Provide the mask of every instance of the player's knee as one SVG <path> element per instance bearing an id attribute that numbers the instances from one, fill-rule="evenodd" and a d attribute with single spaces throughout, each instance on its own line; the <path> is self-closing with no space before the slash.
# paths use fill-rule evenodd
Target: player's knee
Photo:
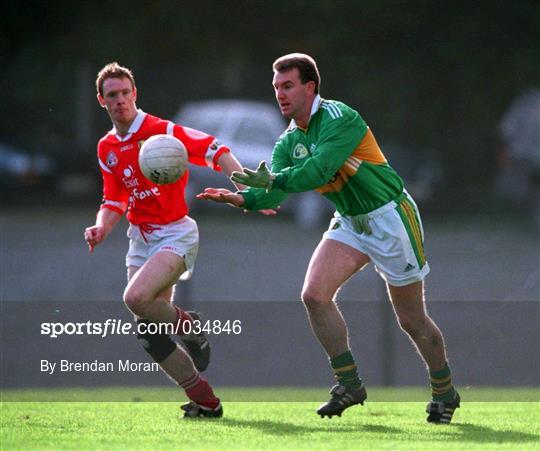
<path id="1" fill-rule="evenodd" d="M 138 290 L 133 287 L 130 287 L 125 290 L 123 297 L 123 300 L 125 304 L 134 314 L 139 316 L 143 316 L 144 311 L 144 307 L 148 300 L 144 293 Z"/>
<path id="2" fill-rule="evenodd" d="M 304 289 L 301 295 L 301 299 L 304 304 L 307 308 L 316 308 L 326 304 L 329 301 L 321 294 L 314 290 L 310 289 Z"/>
<path id="3" fill-rule="evenodd" d="M 422 318 L 415 319 L 410 317 L 405 316 L 401 316 L 397 319 L 402 330 L 408 334 L 413 339 L 420 335 L 423 329 L 424 321 Z"/>
<path id="4" fill-rule="evenodd" d="M 137 338 L 145 350 L 152 358 L 155 362 L 159 363 L 163 361 L 173 353 L 177 348 L 176 343 L 165 333 L 150 333 L 154 331 L 149 329 L 150 321 L 142 319 L 138 319 L 137 322 Z"/>

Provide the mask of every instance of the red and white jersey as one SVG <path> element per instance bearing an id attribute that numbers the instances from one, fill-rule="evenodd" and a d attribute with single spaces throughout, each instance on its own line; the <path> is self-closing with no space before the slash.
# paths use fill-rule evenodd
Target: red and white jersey
<path id="1" fill-rule="evenodd" d="M 145 140 L 156 134 L 170 134 L 181 140 L 187 150 L 189 162 L 200 166 L 209 166 L 212 170 L 221 171 L 217 161 L 224 152 L 229 152 L 229 148 L 219 143 L 215 137 L 196 130 L 180 126 L 138 110 L 138 113 L 129 130 L 128 134 L 122 137 L 117 134 L 114 128 L 98 142 L 98 159 L 103 179 L 103 201 L 100 208 L 107 208 L 123 215 L 127 208 L 127 220 L 133 224 L 166 224 L 181 219 L 189 212 L 184 197 L 185 187 L 188 181 L 188 171 L 175 183 L 164 185 L 158 185 L 145 178 L 139 168 L 138 157 L 140 149 Z"/>

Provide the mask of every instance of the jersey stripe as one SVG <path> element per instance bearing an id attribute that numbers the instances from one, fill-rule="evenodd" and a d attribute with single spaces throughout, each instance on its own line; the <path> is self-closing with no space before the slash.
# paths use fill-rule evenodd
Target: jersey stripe
<path id="1" fill-rule="evenodd" d="M 341 110 L 334 104 L 328 104 L 335 113 L 337 117 L 342 117 L 343 115 Z"/>
<path id="2" fill-rule="evenodd" d="M 324 105 L 322 105 L 321 108 L 327 110 L 330 115 L 332 119 L 336 119 L 337 117 L 333 111 L 328 106 Z"/>
<path id="3" fill-rule="evenodd" d="M 98 159 L 99 164 L 102 170 L 104 170 L 104 171 L 112 174 L 112 171 L 100 160 L 102 159 Z"/>
<path id="4" fill-rule="evenodd" d="M 321 108 L 322 108 L 329 112 L 330 115 L 332 119 L 336 119 L 343 116 L 343 115 L 341 111 L 336 105 L 322 101 Z"/>
<path id="5" fill-rule="evenodd" d="M 167 133 L 169 135 L 173 135 L 174 133 L 174 123 L 173 123 L 169 121 L 167 124 L 166 134 Z"/>
<path id="6" fill-rule="evenodd" d="M 125 202 L 121 202 L 109 200 L 104 200 L 102 204 L 102 205 L 107 206 L 111 206 L 116 207 L 124 212 L 128 204 Z"/>

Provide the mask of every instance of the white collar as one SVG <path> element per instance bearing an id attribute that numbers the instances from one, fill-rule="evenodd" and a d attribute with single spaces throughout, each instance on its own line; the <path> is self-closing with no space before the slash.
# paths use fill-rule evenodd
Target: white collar
<path id="1" fill-rule="evenodd" d="M 310 120 L 312 119 L 311 118 L 318 110 L 322 101 L 322 100 L 319 94 L 317 94 L 313 101 L 311 110 L 310 115 Z M 298 127 L 294 119 L 291 119 L 290 127 L 294 128 Z M 308 122 L 308 127 L 309 125 L 309 120 Z"/>
<path id="2" fill-rule="evenodd" d="M 135 118 L 130 126 L 128 130 L 128 134 L 122 137 L 117 132 L 117 131 L 114 125 L 110 133 L 116 136 L 119 141 L 126 141 L 130 139 L 132 134 L 137 132 L 140 128 L 147 114 L 139 108 L 137 114 Z"/>

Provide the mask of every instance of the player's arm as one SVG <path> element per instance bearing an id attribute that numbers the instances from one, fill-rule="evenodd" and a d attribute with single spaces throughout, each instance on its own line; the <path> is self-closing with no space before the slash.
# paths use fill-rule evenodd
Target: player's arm
<path id="1" fill-rule="evenodd" d="M 206 166 L 218 172 L 222 170 L 219 161 L 224 154 L 230 152 L 230 149 L 213 136 L 198 130 L 178 125 L 174 125 L 173 130 L 173 135 L 181 141 L 185 146 L 188 153 L 188 157 L 189 163 L 201 166 Z"/>
<path id="2" fill-rule="evenodd" d="M 241 171 L 242 167 L 241 165 L 234 155 L 230 152 L 223 152 L 219 157 L 217 161 L 218 165 L 222 168 L 223 172 L 229 177 L 230 177 L 233 171 Z M 246 186 L 238 183 L 233 182 L 236 187 L 239 191 L 243 190 L 247 188 Z"/>
<path id="3" fill-rule="evenodd" d="M 186 147 L 189 163 L 201 166 L 206 166 L 216 171 L 224 171 L 229 178 L 231 173 L 242 169 L 242 167 L 234 155 L 231 153 L 229 148 L 221 143 L 213 136 L 197 130 L 174 124 L 173 131 L 174 136 L 182 141 Z M 243 189 L 246 187 L 241 184 L 234 184 L 239 189 Z"/>
<path id="4" fill-rule="evenodd" d="M 111 232 L 127 209 L 128 201 L 128 194 L 124 188 L 119 184 L 111 170 L 102 160 L 99 149 L 98 151 L 98 160 L 103 182 L 103 201 L 97 214 L 95 224 L 85 229 L 84 236 L 89 248 L 89 252 L 93 252 L 94 247 L 100 244 Z"/>
<path id="5" fill-rule="evenodd" d="M 280 189 L 288 193 L 309 191 L 320 187 L 328 182 L 344 164 L 364 137 L 367 131 L 367 124 L 357 115 L 352 117 L 346 116 L 329 121 L 321 132 L 321 138 L 316 147 L 311 158 L 307 158 L 304 164 L 300 166 L 286 168 L 276 174 L 272 184 L 272 189 Z"/>
<path id="6" fill-rule="evenodd" d="M 244 203 L 244 196 L 240 193 L 234 193 L 226 189 L 206 188 L 203 193 L 197 196 L 200 199 L 211 200 L 217 202 L 224 202 L 236 207 L 242 207 Z M 226 175 L 230 177 L 233 171 L 242 171 L 242 166 L 231 152 L 227 152 L 222 154 L 218 160 L 218 164 Z M 268 215 L 274 215 L 278 212 L 273 208 L 264 208 L 262 209 L 258 209 L 261 214 Z M 248 187 L 239 183 L 233 183 L 240 192 Z"/>
<path id="7" fill-rule="evenodd" d="M 85 231 L 84 236 L 89 248 L 89 252 L 93 252 L 94 247 L 100 244 L 112 231 L 122 216 L 122 215 L 117 212 L 107 208 L 103 208 L 98 211 L 95 225 L 86 228 Z"/>
<path id="8" fill-rule="evenodd" d="M 255 188 L 251 187 L 239 193 L 243 195 L 244 201 L 243 207 L 247 210 L 255 210 L 272 208 L 273 209 L 278 208 L 288 195 L 284 192 L 280 190 L 276 190 L 268 191 L 263 188 Z M 288 155 L 286 140 L 282 139 L 276 143 L 272 153 L 272 162 L 271 166 L 273 172 L 277 173 L 284 168 L 289 167 L 292 163 Z"/>
<path id="9" fill-rule="evenodd" d="M 367 126 L 358 114 L 348 114 L 332 120 L 328 120 L 321 129 L 320 138 L 311 157 L 306 159 L 302 165 L 286 167 L 277 172 L 272 167 L 272 174 L 264 166 L 260 166 L 256 171 L 244 171 L 244 174 L 233 174 L 233 178 L 240 182 L 250 185 L 254 183 L 259 186 L 265 186 L 269 193 L 278 190 L 288 193 L 311 191 L 327 183 L 343 165 L 364 137 L 367 131 Z"/>
<path id="10" fill-rule="evenodd" d="M 236 171 L 241 171 L 242 167 L 236 158 L 231 153 L 230 149 L 214 137 L 203 132 L 191 128 L 178 125 L 174 125 L 174 136 L 181 140 L 184 144 L 188 152 L 188 158 L 190 163 L 202 166 L 207 166 L 216 171 L 223 171 L 229 176 Z M 269 215 L 277 213 L 273 210 L 278 204 L 271 206 L 257 208 L 262 214 Z M 202 195 L 197 197 L 201 199 L 219 201 L 215 198 Z M 239 190 L 246 188 L 242 183 L 234 183 Z"/>

